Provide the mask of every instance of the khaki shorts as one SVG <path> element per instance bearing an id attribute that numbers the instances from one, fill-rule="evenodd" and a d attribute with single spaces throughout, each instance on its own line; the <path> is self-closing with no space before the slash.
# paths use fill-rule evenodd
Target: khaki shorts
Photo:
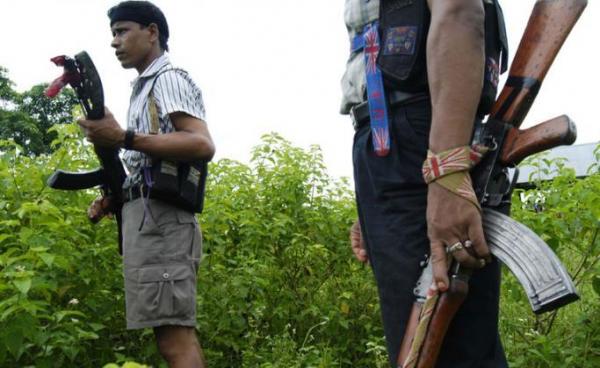
<path id="1" fill-rule="evenodd" d="M 135 329 L 168 325 L 187 326 L 194 327 L 196 323 L 196 277 L 201 254 L 202 239 L 200 229 L 194 214 L 177 208 L 158 200 L 138 198 L 125 204 L 122 211 L 123 225 L 123 268 L 125 283 L 127 329 Z M 146 212 L 144 221 L 144 210 L 146 206 Z"/>

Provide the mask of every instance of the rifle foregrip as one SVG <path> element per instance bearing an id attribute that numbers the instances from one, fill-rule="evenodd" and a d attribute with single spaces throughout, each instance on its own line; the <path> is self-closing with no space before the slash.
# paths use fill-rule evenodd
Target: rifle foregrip
<path id="1" fill-rule="evenodd" d="M 500 158 L 501 163 L 505 165 L 515 165 L 521 162 L 525 158 L 533 154 L 562 145 L 567 145 L 571 144 L 576 140 L 577 134 L 575 125 L 567 115 L 562 115 L 524 130 L 513 128 L 508 131 Z"/>
<path id="2" fill-rule="evenodd" d="M 433 315 L 419 358 L 416 368 L 434 368 L 445 336 L 448 328 L 456 313 L 464 301 L 468 293 L 469 288 L 468 281 L 470 273 L 464 270 L 455 275 L 451 276 L 450 287 L 446 292 L 442 293 L 438 302 L 437 307 Z"/>

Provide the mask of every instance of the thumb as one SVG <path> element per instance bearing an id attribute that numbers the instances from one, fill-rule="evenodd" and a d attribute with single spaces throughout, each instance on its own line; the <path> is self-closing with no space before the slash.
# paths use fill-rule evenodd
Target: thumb
<path id="1" fill-rule="evenodd" d="M 431 257 L 430 261 L 432 265 L 433 277 L 439 291 L 442 292 L 447 291 L 449 283 L 448 276 L 447 256 L 444 244 L 438 241 L 432 241 L 430 247 L 431 245 Z"/>

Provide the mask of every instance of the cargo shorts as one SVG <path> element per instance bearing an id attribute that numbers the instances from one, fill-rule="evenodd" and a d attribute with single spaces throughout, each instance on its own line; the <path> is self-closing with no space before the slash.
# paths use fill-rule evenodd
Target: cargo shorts
<path id="1" fill-rule="evenodd" d="M 122 212 L 123 240 L 123 270 L 124 274 L 127 329 L 135 329 L 168 325 L 196 327 L 196 292 L 197 272 L 201 255 L 202 238 L 199 225 L 193 213 L 188 212 L 161 201 L 153 199 L 138 198 L 124 204 Z"/>

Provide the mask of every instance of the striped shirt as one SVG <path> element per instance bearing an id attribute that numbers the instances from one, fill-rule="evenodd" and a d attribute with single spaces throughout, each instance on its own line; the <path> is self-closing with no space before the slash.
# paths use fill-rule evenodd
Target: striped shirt
<path id="1" fill-rule="evenodd" d="M 159 134 L 164 134 L 174 132 L 175 128 L 171 121 L 169 114 L 177 112 L 182 112 L 204 121 L 206 116 L 201 91 L 186 72 L 181 69 L 173 68 L 166 53 L 153 61 L 132 83 L 132 93 L 127 118 L 127 128 L 138 132 L 147 134 L 151 133 L 151 120 L 149 99 L 150 91 L 153 94 L 159 118 Z M 130 174 L 124 184 L 124 189 L 142 183 L 141 169 L 152 164 L 151 157 L 141 152 L 133 150 L 126 150 L 123 156 L 123 160 Z"/>

